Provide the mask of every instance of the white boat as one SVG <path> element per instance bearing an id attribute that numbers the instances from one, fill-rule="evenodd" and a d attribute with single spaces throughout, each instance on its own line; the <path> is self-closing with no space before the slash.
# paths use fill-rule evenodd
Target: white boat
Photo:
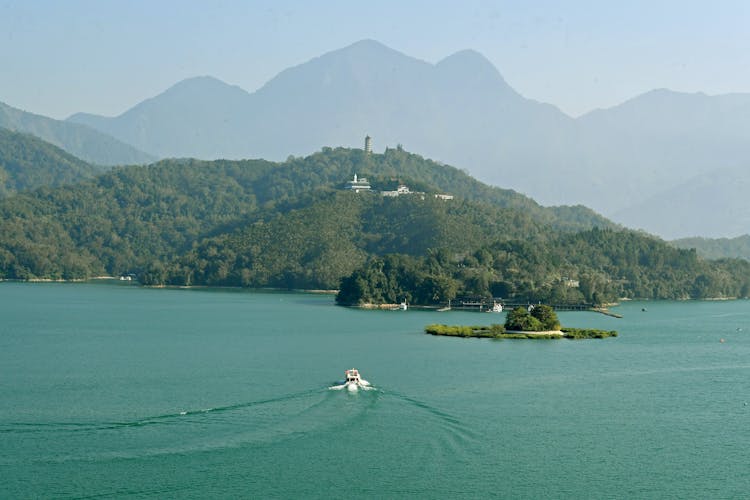
<path id="1" fill-rule="evenodd" d="M 502 304 L 497 302 L 493 302 L 493 306 L 486 312 L 498 313 L 502 312 L 503 308 Z"/>
<path id="2" fill-rule="evenodd" d="M 345 385 L 348 390 L 353 391 L 370 386 L 369 382 L 361 378 L 358 369 L 353 368 L 345 371 Z"/>
<path id="3" fill-rule="evenodd" d="M 354 368 L 345 371 L 345 380 L 343 384 L 331 387 L 331 389 L 339 390 L 344 388 L 350 391 L 356 391 L 360 389 L 364 389 L 367 390 L 371 388 L 369 382 L 361 378 L 358 370 Z"/>
<path id="4" fill-rule="evenodd" d="M 407 310 L 408 308 L 408 306 L 406 302 L 405 301 L 401 303 L 399 307 L 400 310 Z"/>

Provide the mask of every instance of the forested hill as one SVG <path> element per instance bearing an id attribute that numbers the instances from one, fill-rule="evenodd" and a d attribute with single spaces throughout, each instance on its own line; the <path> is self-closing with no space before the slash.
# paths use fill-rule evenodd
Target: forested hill
<path id="1" fill-rule="evenodd" d="M 400 181 L 426 193 L 447 192 L 456 196 L 454 205 L 460 205 L 464 200 L 482 203 L 488 207 L 475 209 L 477 214 L 493 209 L 507 208 L 535 225 L 549 225 L 556 230 L 576 230 L 598 225 L 606 227 L 612 224 L 583 207 L 555 209 L 541 207 L 530 199 L 512 191 L 485 186 L 454 167 L 441 165 L 401 150 L 389 150 L 384 154 L 366 155 L 361 149 L 327 149 L 305 158 L 291 158 L 281 164 L 261 160 L 229 161 L 166 160 L 149 166 L 122 167 L 77 185 L 17 195 L 0 203 L 0 271 L 6 278 L 74 278 L 99 274 L 140 273 L 156 263 L 163 265 L 181 256 L 205 237 L 215 236 L 265 220 L 276 218 L 291 210 L 313 206 L 330 193 L 340 193 L 352 175 L 369 176 L 374 188 L 394 188 Z M 491 211 L 481 223 L 490 227 L 509 217 Z M 309 219 L 306 223 L 313 229 L 319 222 Z"/>
<path id="2" fill-rule="evenodd" d="M 4 128 L 0 128 L 0 198 L 21 191 L 29 190 L 44 186 L 55 186 L 74 183 L 101 173 L 102 169 L 91 165 L 79 159 L 55 146 L 29 134 L 14 132 Z"/>
<path id="3" fill-rule="evenodd" d="M 617 227 L 612 222 L 584 206 L 543 207 L 530 198 L 512 190 L 489 186 L 475 179 L 462 170 L 427 159 L 399 148 L 386 150 L 383 154 L 366 154 L 360 149 L 336 148 L 324 148 L 321 152 L 303 158 L 289 159 L 278 170 L 268 177 L 270 199 L 284 198 L 286 193 L 293 197 L 306 190 L 321 186 L 339 188 L 356 173 L 368 178 L 374 190 L 395 189 L 400 182 L 408 185 L 412 191 L 421 191 L 431 193 L 448 193 L 465 200 L 488 203 L 498 207 L 519 210 L 541 223 L 549 224 L 560 230 L 577 230 L 595 227 Z"/>
<path id="4" fill-rule="evenodd" d="M 731 264 L 705 262 L 689 251 L 675 250 L 659 240 L 618 228 L 584 207 L 545 208 L 515 192 L 485 186 L 455 168 L 436 163 L 398 149 L 370 155 L 360 150 L 327 148 L 311 156 L 275 163 L 262 160 L 228 161 L 167 160 L 148 166 L 122 167 L 76 185 L 41 189 L 0 200 L 0 279 L 72 278 L 133 273 L 147 284 L 263 286 L 298 288 L 335 288 L 385 258 L 408 262 L 403 274 L 369 282 L 377 288 L 411 289 L 427 282 L 438 285 L 422 295 L 423 300 L 436 300 L 448 293 L 491 293 L 501 289 L 507 294 L 536 296 L 577 278 L 602 298 L 615 291 L 657 298 L 699 296 L 734 296 L 742 294 L 747 262 Z M 374 191 L 357 193 L 342 189 L 355 173 L 370 178 Z M 394 189 L 400 182 L 421 193 L 386 198 L 374 190 Z M 452 201 L 435 198 L 435 193 L 453 194 Z"/>

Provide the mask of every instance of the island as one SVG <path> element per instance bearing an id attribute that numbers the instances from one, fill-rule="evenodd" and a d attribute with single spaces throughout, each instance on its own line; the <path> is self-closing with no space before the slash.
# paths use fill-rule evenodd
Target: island
<path id="1" fill-rule="evenodd" d="M 559 338 L 580 339 L 617 337 L 618 333 L 614 331 L 561 327 L 558 317 L 551 306 L 545 305 L 535 305 L 528 308 L 518 307 L 509 312 L 504 325 L 494 324 L 487 326 L 469 326 L 434 324 L 425 327 L 425 333 L 440 336 L 505 339 L 555 339 Z"/>

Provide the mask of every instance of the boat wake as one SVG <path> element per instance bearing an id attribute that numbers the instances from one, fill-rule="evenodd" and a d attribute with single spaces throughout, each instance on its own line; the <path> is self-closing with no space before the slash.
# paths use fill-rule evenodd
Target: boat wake
<path id="1" fill-rule="evenodd" d="M 459 419 L 435 407 L 412 397 L 372 386 L 360 378 L 329 387 L 325 385 L 303 391 L 238 403 L 191 409 L 187 408 L 130 420 L 79 422 L 68 421 L 28 422 L 0 422 L 0 436 L 44 451 L 38 458 L 44 462 L 57 463 L 98 460 L 115 460 L 179 454 L 188 454 L 234 448 L 286 446 L 285 441 L 297 439 L 328 439 L 332 436 L 348 436 L 352 439 L 369 439 L 370 429 L 382 429 L 383 425 L 403 430 L 403 425 L 430 425 L 434 430 L 429 446 L 433 453 L 446 451 L 459 456 L 474 439 Z M 355 383 L 361 397 L 340 397 L 342 389 L 348 392 L 350 383 Z M 407 414 L 416 418 L 404 419 Z"/>
<path id="2" fill-rule="evenodd" d="M 344 384 L 330 386 L 328 389 L 331 390 L 340 390 L 347 389 L 353 392 L 360 390 L 368 391 L 371 390 L 377 390 L 376 388 L 370 385 L 352 386 L 354 385 L 344 383 Z"/>
<path id="3" fill-rule="evenodd" d="M 46 450 L 39 460 L 54 463 L 97 460 L 115 460 L 200 452 L 223 449 L 272 445 L 306 436 L 334 433 L 339 429 L 349 428 L 375 407 L 378 398 L 340 398 L 325 386 L 271 398 L 219 406 L 181 410 L 124 421 L 75 422 L 71 421 L 23 422 L 0 422 L 0 439 L 22 440 L 28 445 Z M 72 449 L 85 451 L 71 454 Z M 365 391 L 375 389 L 367 385 Z M 376 395 L 379 391 L 373 390 L 371 394 Z"/>
<path id="4" fill-rule="evenodd" d="M 218 414 L 299 399 L 319 392 L 318 388 L 277 397 L 235 404 L 201 409 L 185 410 L 146 417 L 129 421 L 95 422 L 12 422 L 0 425 L 0 433 L 16 433 L 57 432 L 61 431 L 70 432 L 84 432 L 121 429 L 126 428 L 145 427 L 155 425 L 168 425 L 175 422 L 182 417 L 191 417 L 205 415 L 209 413 Z"/>

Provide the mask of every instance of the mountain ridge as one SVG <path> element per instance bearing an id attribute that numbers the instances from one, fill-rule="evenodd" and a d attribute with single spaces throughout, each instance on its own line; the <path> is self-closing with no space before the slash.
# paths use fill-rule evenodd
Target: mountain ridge
<path id="1" fill-rule="evenodd" d="M 154 160 L 154 157 L 140 151 L 130 145 L 89 126 L 72 122 L 57 120 L 18 109 L 4 103 L 0 102 L 0 127 L 19 132 L 29 133 L 54 145 L 87 162 L 105 166 L 147 163 Z"/>
<path id="2" fill-rule="evenodd" d="M 278 161 L 289 155 L 305 155 L 329 145 L 359 146 L 365 134 L 374 138 L 375 148 L 400 144 L 450 164 L 460 165 L 480 180 L 531 195 L 544 205 L 583 204 L 611 217 L 677 185 L 681 180 L 717 169 L 739 166 L 750 154 L 750 94 L 729 94 L 716 96 L 659 89 L 641 94 L 619 105 L 572 118 L 554 106 L 529 99 L 510 87 L 495 66 L 479 53 L 470 49 L 455 52 L 434 64 L 419 60 L 372 40 L 363 40 L 282 71 L 253 93 L 218 86 L 219 95 L 206 94 L 198 105 L 186 98 L 178 111 L 156 96 L 152 101 L 164 110 L 147 114 L 137 105 L 119 117 L 90 119 L 75 115 L 70 120 L 82 120 L 159 157 L 238 158 L 262 157 Z M 662 219 L 665 226 L 681 216 L 669 211 L 652 215 Z M 696 226 L 697 235 L 708 229 Z M 129 112 L 140 112 L 137 121 Z"/>

